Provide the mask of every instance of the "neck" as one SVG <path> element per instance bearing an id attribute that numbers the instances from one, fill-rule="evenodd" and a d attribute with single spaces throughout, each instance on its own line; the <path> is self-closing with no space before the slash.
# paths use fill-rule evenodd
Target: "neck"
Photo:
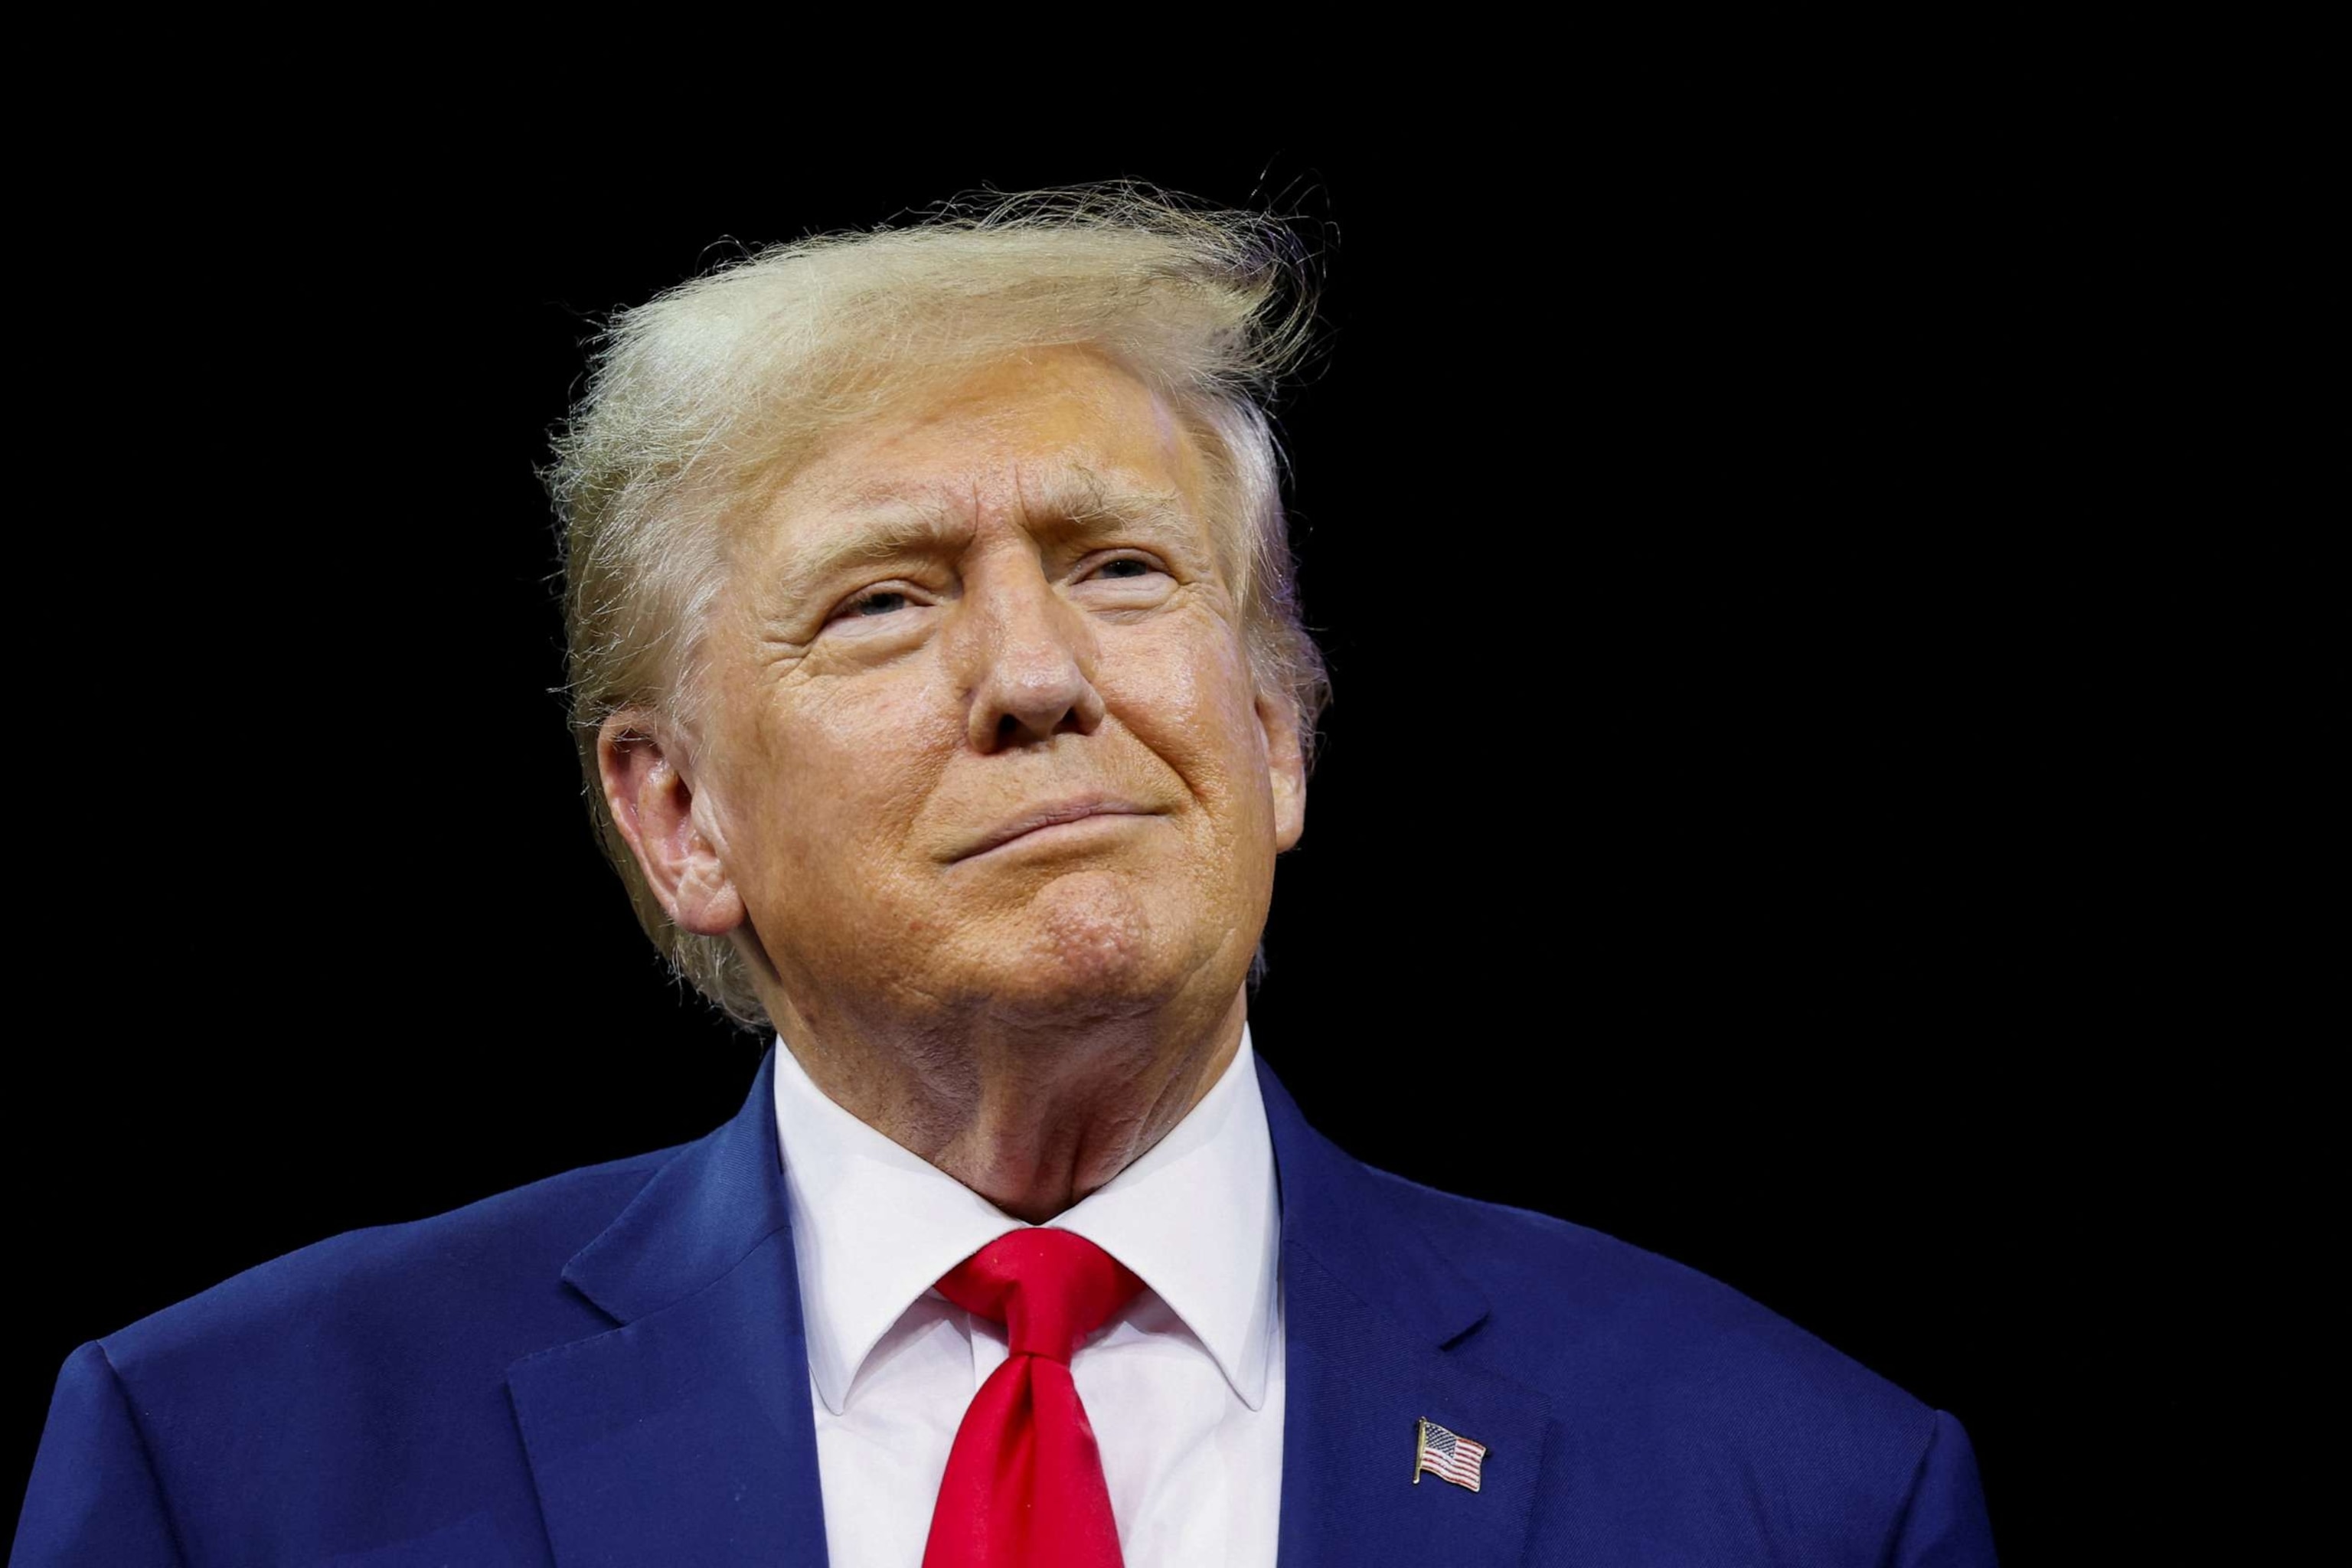
<path id="1" fill-rule="evenodd" d="M 1234 1060 L 1246 1015 L 1245 990 L 1236 990 L 1220 1015 L 1188 1019 L 1160 1014 L 1055 1029 L 982 1020 L 950 1028 L 932 1023 L 886 1030 L 821 1026 L 779 997 L 770 1004 L 780 1035 L 814 1083 L 834 1102 L 1017 1218 L 1042 1224 L 1099 1188 L 1179 1124 Z"/>

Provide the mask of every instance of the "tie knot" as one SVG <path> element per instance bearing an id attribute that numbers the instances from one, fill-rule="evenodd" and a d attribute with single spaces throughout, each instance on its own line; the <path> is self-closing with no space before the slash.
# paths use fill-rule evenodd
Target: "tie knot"
<path id="1" fill-rule="evenodd" d="M 1008 1233 L 965 1259 L 939 1281 L 940 1292 L 958 1307 L 1006 1327 L 1010 1354 L 1031 1354 L 1066 1363 L 1078 1346 L 1141 1289 L 1140 1279 L 1094 1243 L 1067 1230 L 1041 1226 Z"/>

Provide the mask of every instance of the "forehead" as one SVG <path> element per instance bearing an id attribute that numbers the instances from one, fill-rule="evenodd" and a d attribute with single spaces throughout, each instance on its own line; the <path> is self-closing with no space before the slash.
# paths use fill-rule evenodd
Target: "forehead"
<path id="1" fill-rule="evenodd" d="M 1058 346 L 998 361 L 911 390 L 822 445 L 762 510 L 779 547 L 824 531 L 821 521 L 900 500 L 951 508 L 977 521 L 998 513 L 1019 518 L 1028 498 L 1045 489 L 1066 493 L 1068 476 L 1114 476 L 1117 488 L 1179 497 L 1192 518 L 1202 519 L 1204 474 L 1199 442 L 1166 400 L 1131 374 L 1089 348 Z"/>

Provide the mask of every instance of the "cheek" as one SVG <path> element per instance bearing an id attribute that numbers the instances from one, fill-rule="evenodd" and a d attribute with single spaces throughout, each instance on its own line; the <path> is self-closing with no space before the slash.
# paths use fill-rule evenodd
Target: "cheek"
<path id="1" fill-rule="evenodd" d="M 1240 828 L 1234 816 L 1263 812 L 1266 792 L 1265 742 L 1256 721 L 1254 689 L 1244 661 L 1220 625 L 1212 621 L 1208 637 L 1186 627 L 1187 635 L 1146 637 L 1129 648 L 1113 648 L 1106 668 L 1114 679 L 1105 698 L 1141 740 L 1184 778 L 1194 793 L 1217 810 L 1231 830 Z"/>
<path id="2" fill-rule="evenodd" d="M 763 858 L 797 884 L 870 881 L 888 870 L 962 732 L 917 672 L 903 677 L 836 681 L 777 699 L 757 761 L 761 772 L 761 819 L 750 826 L 774 852 Z"/>

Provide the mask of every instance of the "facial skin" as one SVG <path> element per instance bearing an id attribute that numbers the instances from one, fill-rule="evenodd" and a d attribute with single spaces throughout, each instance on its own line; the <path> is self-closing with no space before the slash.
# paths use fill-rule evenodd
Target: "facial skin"
<path id="1" fill-rule="evenodd" d="M 1270 901 L 1275 857 L 1301 836 L 1306 789 L 1291 708 L 1252 680 L 1233 590 L 1215 545 L 1202 450 L 1162 398 L 1094 352 L 1063 347 L 999 363 L 919 394 L 830 442 L 732 541 L 728 582 L 709 625 L 709 718 L 698 735 L 646 714 L 621 714 L 604 728 L 599 756 L 614 815 L 673 919 L 688 930 L 737 940 L 785 1042 L 829 1098 L 1016 1215 L 1042 1221 L 1100 1185 L 1179 1121 L 1233 1058 L 1245 1015 L 1244 979 Z M 1020 833 L 1055 807 L 1089 816 Z"/>

